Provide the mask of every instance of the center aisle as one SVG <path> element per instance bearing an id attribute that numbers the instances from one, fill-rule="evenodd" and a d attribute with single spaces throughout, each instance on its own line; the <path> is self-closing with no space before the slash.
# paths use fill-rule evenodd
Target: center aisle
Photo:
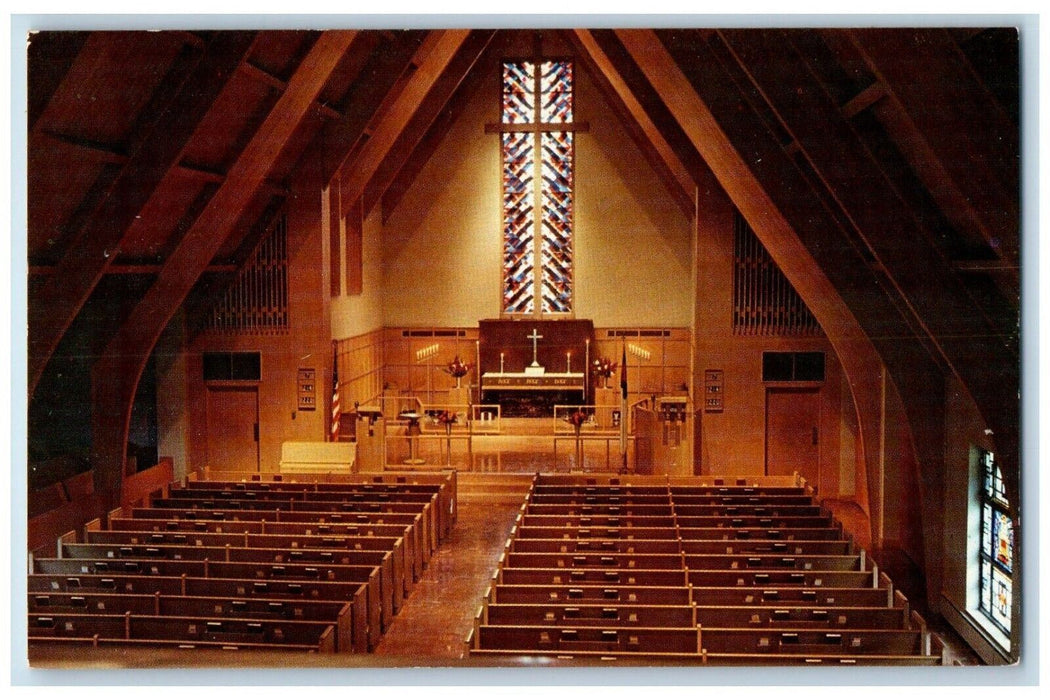
<path id="1" fill-rule="evenodd" d="M 442 665 L 443 661 L 462 659 L 466 654 L 464 642 L 471 630 L 478 605 L 493 574 L 524 498 L 524 488 L 519 500 L 501 499 L 495 502 L 461 496 L 458 508 L 458 519 L 450 537 L 431 560 L 423 575 L 375 649 L 375 655 L 387 657 L 384 662 L 393 665 Z"/>

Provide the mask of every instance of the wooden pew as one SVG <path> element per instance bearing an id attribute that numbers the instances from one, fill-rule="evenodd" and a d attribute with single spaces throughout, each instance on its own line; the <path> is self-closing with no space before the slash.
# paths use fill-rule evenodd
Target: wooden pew
<path id="1" fill-rule="evenodd" d="M 833 519 L 830 515 L 810 515 L 806 516 L 786 515 L 771 516 L 755 515 L 699 515 L 689 516 L 676 513 L 679 526 L 683 528 L 751 528 L 784 529 L 822 527 L 835 527 Z"/>
<path id="2" fill-rule="evenodd" d="M 600 504 L 557 504 L 538 502 L 540 503 L 527 503 L 524 507 L 525 515 L 570 516 L 593 516 L 626 518 L 642 516 L 660 516 L 669 517 L 673 513 L 671 504 L 644 504 L 636 505 L 628 504 L 604 506 Z"/>
<path id="3" fill-rule="evenodd" d="M 792 606 L 808 605 L 815 607 L 835 606 L 890 607 L 894 604 L 892 589 L 871 587 L 839 588 L 827 586 L 808 589 L 803 587 L 753 588 L 732 586 L 734 587 L 709 587 L 692 589 L 692 601 L 699 606 L 781 605 Z"/>
<path id="4" fill-rule="evenodd" d="M 520 568 L 500 567 L 496 574 L 496 583 L 500 585 L 549 585 L 570 584 L 574 586 L 585 585 L 626 586 L 685 586 L 687 582 L 687 571 L 672 569 L 648 570 L 638 569 L 582 569 Z"/>
<path id="5" fill-rule="evenodd" d="M 717 628 L 701 626 L 702 645 L 709 656 L 721 653 L 783 653 L 805 655 L 845 655 L 856 656 L 870 654 L 901 656 L 924 655 L 926 632 L 916 629 L 860 629 L 813 630 L 774 628 L 762 629 L 740 628 Z"/>
<path id="6" fill-rule="evenodd" d="M 863 554 L 849 555 L 809 554 L 750 554 L 746 553 L 726 554 L 691 554 L 684 554 L 685 565 L 691 569 L 731 569 L 735 570 L 772 569 L 785 569 L 829 571 L 864 571 L 865 558 Z"/>
<path id="7" fill-rule="evenodd" d="M 321 575 L 316 567 L 323 568 L 328 576 L 332 570 L 379 569 L 378 590 L 382 604 L 382 621 L 384 630 L 391 623 L 395 610 L 395 597 L 399 610 L 404 590 L 403 571 L 395 567 L 391 553 L 386 551 L 339 551 L 300 549 L 289 550 L 234 547 L 216 547 L 161 545 L 108 545 L 69 543 L 62 545 L 63 558 L 101 562 L 111 561 L 119 567 L 121 563 L 131 561 L 152 567 L 159 562 L 176 562 L 208 561 L 213 567 L 223 563 L 243 562 L 251 564 L 306 567 L 315 566 L 316 575 Z"/>
<path id="8" fill-rule="evenodd" d="M 411 571 L 413 581 L 418 581 L 422 574 L 424 565 L 429 559 L 429 553 L 424 557 L 424 549 L 417 516 L 416 521 L 409 525 L 368 523 L 356 524 L 306 522 L 276 522 L 239 520 L 235 521 L 178 520 L 116 517 L 109 519 L 109 528 L 103 532 L 158 533 L 199 535 L 205 533 L 310 535 L 327 536 L 349 536 L 402 538 L 406 545 L 406 572 Z M 97 520 L 89 524 L 85 531 L 101 531 L 101 523 Z"/>
<path id="9" fill-rule="evenodd" d="M 660 569 L 683 570 L 682 554 L 676 553 L 652 554 L 640 553 L 623 554 L 616 552 L 582 553 L 545 553 L 508 551 L 503 560 L 503 566 L 507 568 L 516 568 L 537 569 L 541 568 L 562 569 L 568 568 L 577 569 Z"/>
<path id="10" fill-rule="evenodd" d="M 29 638 L 37 640 L 59 637 L 91 640 L 96 636 L 109 640 L 137 640 L 145 643 L 178 644 L 199 644 L 241 648 L 285 650 L 312 650 L 325 653 L 334 653 L 336 640 L 334 625 L 328 623 L 295 620 L 263 621 L 232 619 L 217 620 L 206 617 L 169 617 L 131 614 L 105 615 L 63 613 L 46 615 L 30 613 L 28 624 Z"/>
<path id="11" fill-rule="evenodd" d="M 829 628 L 842 629 L 905 629 L 909 627 L 908 613 L 904 608 L 881 607 L 751 606 L 717 606 L 697 606 L 696 611 L 697 621 L 705 628 L 712 627 L 767 627 L 821 629 Z"/>
<path id="12" fill-rule="evenodd" d="M 676 515 L 680 518 L 707 517 L 819 517 L 828 515 L 821 506 L 816 504 L 802 505 L 781 505 L 777 506 L 757 504 L 745 505 L 710 505 L 681 503 L 675 505 Z"/>
<path id="13" fill-rule="evenodd" d="M 223 579 L 250 579 L 259 583 L 282 582 L 299 584 L 306 591 L 325 581 L 365 585 L 370 648 L 375 646 L 390 620 L 390 609 L 383 610 L 386 597 L 382 595 L 382 587 L 380 583 L 381 567 L 338 565 L 311 566 L 306 564 L 280 564 L 149 559 L 145 560 L 124 559 L 123 560 L 61 559 L 36 559 L 30 573 L 55 574 L 75 577 L 93 574 L 113 578 L 121 574 L 163 577 L 179 577 L 184 575 L 189 578 L 216 581 Z M 220 584 L 210 586 L 204 595 L 217 595 Z"/>
<path id="14" fill-rule="evenodd" d="M 509 547 L 509 551 L 523 553 L 614 553 L 627 554 L 631 553 L 648 554 L 680 554 L 680 543 L 673 539 L 658 540 L 640 539 L 535 539 L 523 537 L 519 535 L 513 537 Z"/>
<path id="15" fill-rule="evenodd" d="M 532 504 L 563 505 L 571 505 L 580 506 L 584 505 L 607 506 L 639 506 L 643 505 L 664 506 L 670 507 L 672 503 L 669 494 L 595 494 L 573 493 L 533 493 L 528 501 Z"/>
<path id="16" fill-rule="evenodd" d="M 605 627 L 563 626 L 488 625 L 476 623 L 471 639 L 471 653 L 490 652 L 508 653 L 522 655 L 567 654 L 583 656 L 637 654 L 653 657 L 664 655 L 684 655 L 698 657 L 701 650 L 699 628 L 693 626 L 677 628 L 665 627 L 650 628 L 646 627 L 620 628 L 614 625 Z"/>
<path id="17" fill-rule="evenodd" d="M 174 596 L 91 592 L 61 593 L 37 593 L 28 595 L 28 612 L 44 615 L 60 613 L 102 614 L 122 614 L 126 612 L 142 616 L 190 617 L 203 616 L 217 618 L 229 617 L 247 620 L 274 620 L 293 619 L 334 624 L 336 632 L 336 650 L 342 652 L 365 651 L 354 647 L 352 612 L 351 604 L 343 601 L 287 601 L 267 599 Z"/>
<path id="18" fill-rule="evenodd" d="M 841 540 L 846 539 L 841 529 L 837 527 L 803 528 L 792 528 L 788 529 L 772 528 L 697 528 L 681 527 L 680 532 L 683 540 L 742 540 L 749 539 L 772 540 Z"/>
<path id="19" fill-rule="evenodd" d="M 685 539 L 680 542 L 683 554 L 738 554 L 807 555 L 846 555 L 855 554 L 855 548 L 851 540 L 759 540 L 755 539 L 729 540 L 720 539 L 714 540 L 693 540 Z"/>
<path id="20" fill-rule="evenodd" d="M 391 552 L 395 579 L 393 604 L 396 613 L 400 608 L 403 599 L 410 591 L 412 564 L 402 538 L 362 536 L 316 535 L 277 535 L 218 533 L 148 532 L 98 530 L 85 531 L 85 542 L 93 544 L 161 545 L 192 546 L 206 550 L 210 548 L 227 546 L 277 550 L 314 549 L 329 549 L 337 551 L 382 551 Z M 397 581 L 402 581 L 400 594 L 396 587 Z"/>
<path id="21" fill-rule="evenodd" d="M 368 600 L 368 583 L 355 583 L 324 581 L 304 581 L 200 578 L 184 576 L 80 574 L 74 575 L 30 574 L 27 585 L 30 593 L 64 593 L 82 595 L 89 593 L 109 593 L 199 597 L 217 596 L 269 601 L 283 601 L 296 605 L 329 601 L 341 605 L 349 602 L 351 609 L 352 645 L 355 650 L 365 651 L 379 641 L 380 609 L 379 600 Z"/>
<path id="22" fill-rule="evenodd" d="M 487 603 L 482 607 L 481 624 L 512 626 L 518 625 L 563 627 L 568 626 L 605 627 L 612 625 L 620 628 L 629 627 L 688 627 L 697 625 L 695 610 L 692 605 L 627 605 L 616 603 L 598 605 L 554 603 L 538 604 L 498 603 Z"/>
<path id="23" fill-rule="evenodd" d="M 606 528 L 619 529 L 642 528 L 676 528 L 676 520 L 674 515 L 633 515 L 596 513 L 580 514 L 541 514 L 529 511 L 523 509 L 521 524 L 527 526 L 577 528 Z"/>
<path id="24" fill-rule="evenodd" d="M 836 588 L 850 588 L 875 587 L 873 572 L 849 571 L 806 571 L 784 570 L 688 570 L 686 579 L 695 587 L 726 587 L 733 586 L 767 588 L 799 587 L 814 588 L 826 586 Z"/>
<path id="25" fill-rule="evenodd" d="M 516 527 L 516 539 L 539 539 L 558 540 L 562 539 L 601 540 L 633 539 L 644 540 L 678 540 L 678 530 L 673 527 L 599 527 L 526 525 L 524 519 Z"/>
<path id="26" fill-rule="evenodd" d="M 491 603 L 530 604 L 550 603 L 554 602 L 592 605 L 625 603 L 641 605 L 672 605 L 685 606 L 691 603 L 690 589 L 683 586 L 649 587 L 635 586 L 581 585 L 564 584 L 560 585 L 518 585 L 503 584 L 490 586 L 485 599 Z"/>

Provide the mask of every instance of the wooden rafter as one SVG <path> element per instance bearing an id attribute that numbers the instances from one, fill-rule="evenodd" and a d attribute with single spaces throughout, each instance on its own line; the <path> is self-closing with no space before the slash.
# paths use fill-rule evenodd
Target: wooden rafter
<path id="1" fill-rule="evenodd" d="M 872 29 L 849 30 L 849 39 L 889 97 L 886 108 L 876 113 L 953 224 L 963 231 L 976 231 L 1000 259 L 1016 269 L 1019 264 L 1019 130 L 978 80 L 947 30 L 929 29 L 900 32 Z M 923 80 L 915 81 L 916 64 L 923 65 Z"/>
<path id="2" fill-rule="evenodd" d="M 363 214 L 366 219 L 391 184 L 457 89 L 473 68 L 492 40 L 495 30 L 471 32 L 459 50 L 427 94 L 366 186 L 363 199 Z"/>
<path id="3" fill-rule="evenodd" d="M 881 358 L 856 317 L 805 245 L 800 240 L 791 222 L 794 212 L 785 210 L 783 198 L 771 194 L 750 161 L 743 156 L 655 33 L 649 30 L 617 30 L 616 35 L 651 84 L 663 98 L 666 105 L 778 265 L 817 318 L 836 351 L 851 385 L 860 420 L 861 455 L 872 493 L 880 493 L 877 479 L 878 448 L 881 425 L 870 417 L 880 415 L 882 392 L 879 379 L 872 376 L 871 368 L 882 366 Z M 785 171 L 793 169 L 789 158 L 778 145 L 770 153 Z M 877 522 L 882 516 L 877 503 L 871 504 L 871 522 Z M 723 97 L 740 105 L 739 99 L 730 93 Z M 725 87 L 733 90 L 730 81 L 724 80 Z"/>
<path id="4" fill-rule="evenodd" d="M 577 29 L 572 34 L 573 43 L 580 49 L 585 60 L 594 66 L 598 83 L 612 103 L 619 106 L 625 117 L 624 122 L 638 127 L 631 132 L 642 136 L 634 138 L 658 174 L 668 187 L 682 211 L 690 218 L 694 217 L 696 183 L 668 142 L 629 87 L 609 56 L 604 52 L 590 30 Z M 649 157 L 650 150 L 655 153 L 655 158 Z"/>
<path id="5" fill-rule="evenodd" d="M 141 137 L 142 146 L 126 159 L 119 174 L 111 184 L 58 265 L 56 271 L 30 305 L 28 377 L 31 395 L 58 343 L 109 266 L 116 259 L 122 239 L 167 173 L 177 165 L 182 152 L 197 127 L 237 66 L 247 55 L 255 34 L 238 32 L 217 35 L 203 59 L 183 83 L 184 87 L 155 119 L 151 129 Z"/>
<path id="6" fill-rule="evenodd" d="M 350 155 L 340 168 L 337 175 L 343 211 L 347 211 L 352 203 L 363 195 L 364 189 L 420 105 L 467 37 L 469 30 L 433 31 L 423 43 L 412 62 L 413 69 L 396 97 L 380 109 L 383 118 L 379 120 L 369 138 L 360 149 Z"/>
<path id="7" fill-rule="evenodd" d="M 97 490 L 112 499 L 118 491 L 124 462 L 124 450 L 135 391 L 152 348 L 168 323 L 223 243 L 284 149 L 312 108 L 314 101 L 357 33 L 352 31 L 327 31 L 321 35 L 300 64 L 285 90 L 228 172 L 227 179 L 218 189 L 163 266 L 156 280 L 109 343 L 92 369 L 93 415 L 93 457 Z"/>

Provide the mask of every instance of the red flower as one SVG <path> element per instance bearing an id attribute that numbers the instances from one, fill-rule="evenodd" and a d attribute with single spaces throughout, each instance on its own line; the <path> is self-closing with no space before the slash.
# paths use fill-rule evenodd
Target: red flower
<path id="1" fill-rule="evenodd" d="M 445 410 L 438 414 L 435 418 L 436 422 L 448 426 L 457 423 L 457 413 Z"/>
<path id="2" fill-rule="evenodd" d="M 577 428 L 581 427 L 588 419 L 588 415 L 581 410 L 577 410 L 570 414 L 568 422 Z"/>
<path id="3" fill-rule="evenodd" d="M 457 355 L 454 360 L 448 363 L 446 371 L 454 378 L 460 378 L 466 376 L 470 371 L 473 366 L 469 363 L 463 363 Z"/>
<path id="4" fill-rule="evenodd" d="M 612 377 L 617 368 L 617 364 L 606 357 L 602 357 L 594 360 L 593 365 L 593 373 L 598 377 L 604 378 L 606 379 Z"/>

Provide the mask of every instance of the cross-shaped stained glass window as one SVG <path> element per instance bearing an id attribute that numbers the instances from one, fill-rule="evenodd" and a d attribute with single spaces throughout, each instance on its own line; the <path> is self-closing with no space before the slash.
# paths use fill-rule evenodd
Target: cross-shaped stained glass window
<path id="1" fill-rule="evenodd" d="M 573 213 L 574 179 L 573 65 L 571 61 L 541 60 L 503 63 L 501 126 L 503 202 L 503 289 L 502 312 L 509 315 L 555 315 L 573 313 Z"/>

